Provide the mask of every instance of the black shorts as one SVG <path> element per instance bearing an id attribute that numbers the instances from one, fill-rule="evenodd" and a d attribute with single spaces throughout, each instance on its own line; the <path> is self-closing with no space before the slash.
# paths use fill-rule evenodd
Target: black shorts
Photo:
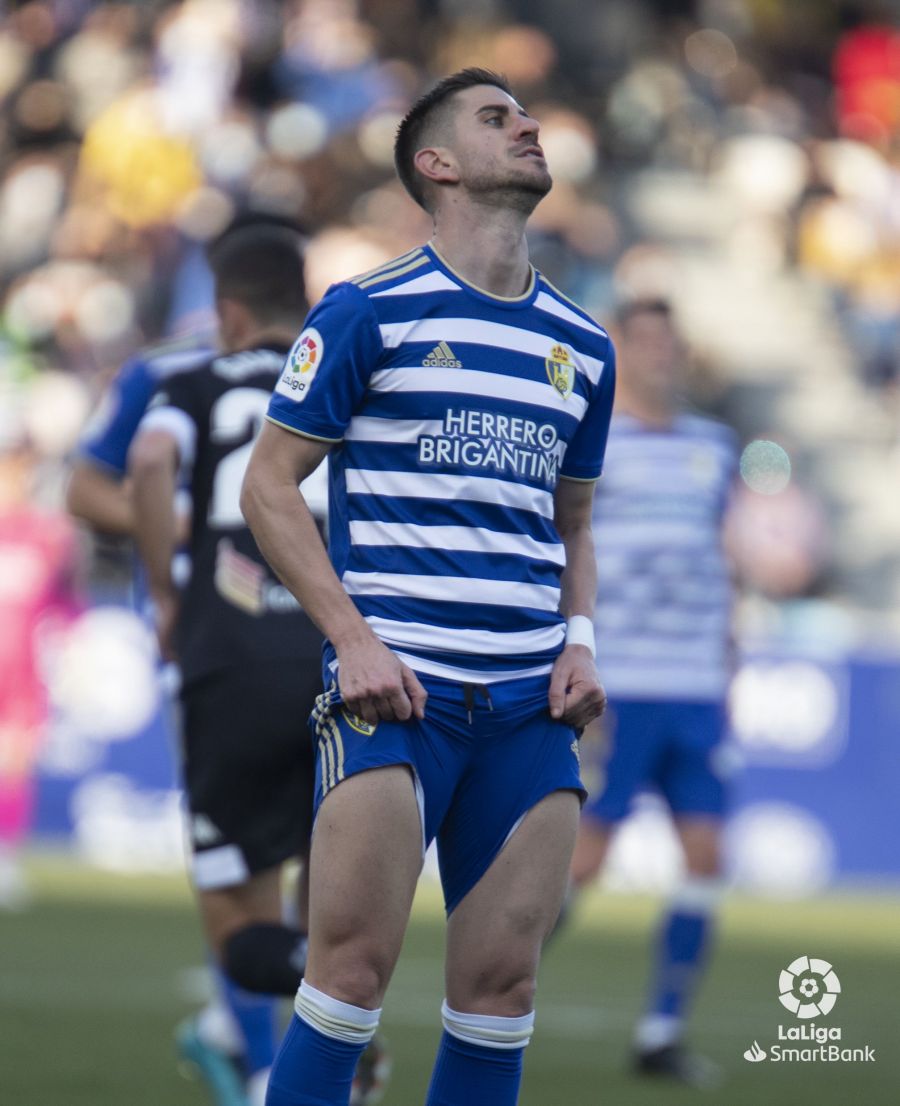
<path id="1" fill-rule="evenodd" d="M 197 889 L 208 890 L 232 886 L 307 851 L 311 830 L 315 764 L 307 720 L 321 686 L 321 669 L 318 660 L 305 663 L 278 661 L 216 671 L 190 684 L 182 693 L 183 776 L 189 810 L 189 837 L 193 854 L 192 873 Z"/>

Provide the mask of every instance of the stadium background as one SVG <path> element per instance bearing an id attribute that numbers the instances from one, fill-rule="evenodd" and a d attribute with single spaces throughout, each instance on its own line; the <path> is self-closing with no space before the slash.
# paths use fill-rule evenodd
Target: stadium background
<path id="1" fill-rule="evenodd" d="M 691 348 L 690 401 L 733 424 L 748 448 L 730 536 L 741 587 L 736 626 L 742 660 L 733 695 L 736 804 L 728 839 L 736 896 L 726 915 L 722 949 L 697 1016 L 738 1078 L 729 1102 L 795 1099 L 801 1075 L 768 1074 L 743 1063 L 737 1043 L 777 1022 L 776 973 L 802 952 L 833 960 L 844 982 L 845 1036 L 874 1039 L 896 1016 L 888 980 L 899 964 L 900 627 L 900 33 L 892 6 L 805 0 L 553 0 L 298 0 L 292 3 L 186 0 L 181 3 L 102 4 L 63 0 L 6 5 L 0 26 L 0 450 L 8 451 L 26 431 L 36 450 L 36 501 L 49 512 L 60 511 L 68 456 L 112 373 L 132 350 L 161 336 L 211 327 L 210 290 L 201 247 L 236 211 L 251 208 L 298 216 L 309 233 L 308 278 L 313 299 L 332 281 L 373 266 L 428 237 L 429 226 L 392 178 L 391 139 L 405 107 L 426 79 L 472 63 L 503 70 L 537 119 L 556 185 L 531 222 L 534 263 L 602 321 L 619 298 L 646 293 L 670 297 Z M 0 975 L 1 1077 L 28 1104 L 30 1053 L 10 1047 L 65 991 L 59 1034 L 74 1045 L 58 1058 L 68 1091 L 50 1083 L 33 1101 L 113 1103 L 125 1096 L 74 1042 L 93 1019 L 153 1024 L 153 1070 L 169 1063 L 165 1033 L 180 999 L 161 985 L 200 955 L 179 872 L 182 849 L 171 753 L 162 736 L 147 636 L 119 610 L 98 604 L 123 597 L 127 560 L 115 546 L 85 547 L 91 605 L 66 638 L 42 652 L 55 712 L 41 755 L 31 912 L 0 918 L 7 965 Z M 539 1071 L 527 1102 L 555 1102 L 549 1089 L 574 1064 L 569 1103 L 593 1102 L 612 1078 L 616 1102 L 630 1102 L 616 1059 L 642 981 L 642 932 L 651 923 L 652 898 L 676 879 L 678 859 L 658 808 L 649 800 L 620 837 L 605 884 L 610 892 L 590 902 L 544 972 L 554 1030 L 528 1060 Z M 401 1066 L 427 1065 L 439 985 L 434 889 L 426 886 L 412 937 L 412 974 L 400 975 L 401 1006 L 416 1013 L 394 1031 Z M 86 966 L 102 963 L 91 935 L 121 960 L 122 989 L 139 966 L 133 998 L 121 1008 Z M 888 1102 L 888 1042 L 880 1066 L 842 1071 L 846 1091 Z M 796 1066 L 818 1102 L 839 1091 L 822 1067 Z M 146 1099 L 202 1100 L 164 1077 Z M 574 1053 L 596 1037 L 604 1042 L 587 1064 Z"/>

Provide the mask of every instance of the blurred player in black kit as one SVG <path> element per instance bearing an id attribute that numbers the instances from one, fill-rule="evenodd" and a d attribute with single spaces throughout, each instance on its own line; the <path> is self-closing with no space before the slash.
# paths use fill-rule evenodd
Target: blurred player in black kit
<path id="1" fill-rule="evenodd" d="M 309 854 L 315 762 L 305 722 L 321 687 L 321 635 L 290 593 L 272 575 L 241 515 L 238 499 L 246 464 L 287 353 L 306 312 L 300 234 L 284 224 L 251 221 L 228 230 L 210 249 L 222 351 L 193 368 L 161 382 L 149 405 L 129 454 L 138 547 L 147 572 L 162 655 L 176 659 L 182 674 L 183 771 L 189 809 L 193 880 L 208 941 L 230 979 L 249 991 L 293 997 L 305 967 L 305 897 L 302 893 L 297 927 L 283 923 L 281 883 L 283 862 Z M 173 503 L 179 482 L 188 488 L 192 501 L 189 580 L 179 587 L 171 575 L 177 528 Z M 262 1103 L 272 1056 L 263 1048 L 247 1057 L 244 1088 L 249 1106 Z M 325 515 L 325 496 L 316 494 L 316 473 L 307 490 Z M 357 1102 L 365 1102 L 365 1088 L 357 1085 Z"/>

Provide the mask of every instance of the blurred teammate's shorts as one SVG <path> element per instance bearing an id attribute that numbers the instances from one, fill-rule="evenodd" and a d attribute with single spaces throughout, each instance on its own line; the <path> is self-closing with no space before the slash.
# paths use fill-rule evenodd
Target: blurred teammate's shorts
<path id="1" fill-rule="evenodd" d="M 293 661 L 223 669 L 205 676 L 182 690 L 184 777 L 189 809 L 193 883 L 202 891 L 236 885 L 305 851 L 311 831 L 314 759 L 305 720 L 322 685 L 319 666 L 311 663 L 305 672 Z"/>
<path id="2" fill-rule="evenodd" d="M 626 818 L 636 794 L 646 790 L 656 790 L 662 794 L 674 814 L 723 815 L 726 803 L 726 787 L 719 768 L 721 744 L 726 728 L 725 704 L 713 702 L 610 700 L 603 718 L 605 764 L 600 771 L 601 784 L 585 805 L 584 815 L 612 824 Z"/>
<path id="3" fill-rule="evenodd" d="M 330 790 L 349 776 L 374 768 L 402 764 L 412 769 L 422 822 L 424 848 L 436 837 L 446 909 L 449 914 L 487 870 L 525 814 L 540 800 L 556 790 L 572 790 L 585 797 L 580 777 L 578 741 L 574 729 L 550 718 L 548 703 L 549 676 L 510 680 L 485 685 L 465 684 L 429 676 L 419 676 L 428 694 L 425 719 L 370 725 L 344 708 L 335 687 L 320 696 L 310 720 L 317 746 L 316 810 Z"/>

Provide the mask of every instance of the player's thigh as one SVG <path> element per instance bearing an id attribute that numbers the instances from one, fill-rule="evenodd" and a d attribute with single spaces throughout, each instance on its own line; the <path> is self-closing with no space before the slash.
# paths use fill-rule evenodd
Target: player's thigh
<path id="1" fill-rule="evenodd" d="M 342 1000 L 363 1005 L 379 1002 L 399 953 L 423 857 L 421 821 L 412 772 L 409 766 L 397 764 L 365 770 L 346 777 L 325 795 L 317 812 L 310 859 L 310 944 L 306 978 L 313 985 Z"/>
<path id="2" fill-rule="evenodd" d="M 281 868 L 275 868 L 250 876 L 244 883 L 197 892 L 198 905 L 205 931 L 214 952 L 219 955 L 225 942 L 230 935 L 248 925 L 264 923 L 279 924 L 282 919 Z"/>
<path id="3" fill-rule="evenodd" d="M 603 822 L 595 817 L 586 817 L 581 819 L 571 864 L 570 877 L 575 887 L 581 887 L 596 877 L 606 859 L 614 828 L 611 824 Z"/>
<path id="4" fill-rule="evenodd" d="M 501 1016 L 518 1016 L 531 1010 L 534 982 L 543 941 L 554 925 L 563 901 L 578 824 L 580 802 L 577 792 L 557 790 L 540 800 L 524 817 L 483 876 L 451 913 L 447 927 L 447 1000 L 452 1009 Z"/>
<path id="5" fill-rule="evenodd" d="M 233 888 L 307 850 L 312 816 L 314 757 L 306 720 L 319 679 L 313 668 L 299 669 L 294 663 L 274 663 L 216 672 L 183 691 L 184 780 L 188 799 L 193 882 L 199 892 Z"/>
<path id="6" fill-rule="evenodd" d="M 687 871 L 691 876 L 710 877 L 718 876 L 722 868 L 721 846 L 722 832 L 722 819 L 714 815 L 692 814 L 676 816 L 675 827 L 683 849 Z"/>

